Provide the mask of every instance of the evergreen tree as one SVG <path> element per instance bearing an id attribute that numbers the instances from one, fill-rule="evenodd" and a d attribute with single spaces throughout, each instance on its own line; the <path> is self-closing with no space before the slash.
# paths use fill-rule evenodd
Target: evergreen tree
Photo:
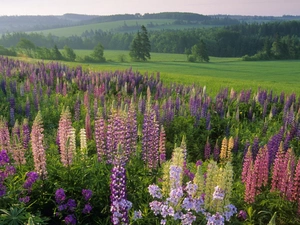
<path id="1" fill-rule="evenodd" d="M 95 47 L 93 51 L 92 56 L 96 61 L 101 62 L 105 62 L 104 52 L 104 48 L 101 43 L 98 43 Z"/>
<path id="2" fill-rule="evenodd" d="M 56 45 L 54 45 L 53 49 L 51 51 L 52 58 L 55 60 L 62 60 L 63 58 L 62 54 L 61 54 Z"/>
<path id="3" fill-rule="evenodd" d="M 204 41 L 202 40 L 201 39 L 199 46 L 199 57 L 201 62 L 209 62 L 210 59 L 209 58 L 206 45 Z"/>
<path id="4" fill-rule="evenodd" d="M 65 56 L 66 60 L 71 61 L 75 61 L 76 57 L 76 55 L 73 49 L 67 46 L 67 45 L 65 46 L 64 47 L 64 58 Z"/>
<path id="5" fill-rule="evenodd" d="M 143 26 L 141 27 L 142 31 L 138 31 L 136 36 L 133 40 L 131 44 L 130 57 L 135 60 L 139 60 L 146 61 L 146 60 L 151 58 L 150 54 L 151 46 L 147 31 L 145 26 Z"/>

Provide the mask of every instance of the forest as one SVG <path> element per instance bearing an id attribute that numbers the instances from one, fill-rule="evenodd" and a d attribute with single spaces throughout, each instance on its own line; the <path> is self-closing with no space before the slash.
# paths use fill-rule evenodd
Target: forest
<path id="1" fill-rule="evenodd" d="M 280 58 L 286 59 L 299 58 L 300 51 L 299 47 L 300 21 L 291 21 L 264 23 L 261 24 L 257 23 L 246 23 L 222 27 L 203 28 L 182 30 L 160 30 L 148 32 L 152 52 L 171 53 L 184 53 L 202 39 L 206 43 L 209 56 L 224 57 L 241 57 L 247 55 L 251 56 L 261 51 L 269 51 L 274 43 L 280 43 Z M 15 46 L 21 38 L 28 39 L 37 46 L 51 48 L 55 45 L 60 49 L 67 45 L 71 48 L 76 49 L 93 49 L 99 42 L 103 45 L 104 49 L 119 50 L 129 50 L 136 33 L 120 33 L 104 32 L 100 30 L 87 30 L 81 34 L 68 37 L 57 37 L 50 34 L 46 36 L 39 33 L 24 33 L 20 32 L 3 34 L 0 40 L 0 45 L 9 48 Z"/>

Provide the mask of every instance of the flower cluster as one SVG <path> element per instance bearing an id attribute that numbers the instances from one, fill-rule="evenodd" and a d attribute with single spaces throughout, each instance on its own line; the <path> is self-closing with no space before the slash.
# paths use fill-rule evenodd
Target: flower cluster
<path id="1" fill-rule="evenodd" d="M 26 176 L 27 177 L 23 185 L 23 187 L 25 190 L 25 191 L 21 193 L 23 194 L 25 193 L 28 194 L 31 192 L 31 189 L 34 183 L 38 180 L 39 176 L 38 173 L 34 172 L 35 171 L 31 171 L 27 173 Z M 27 203 L 30 201 L 30 198 L 27 194 L 25 197 L 21 197 L 20 196 L 19 201 L 26 204 Z"/>
<path id="2" fill-rule="evenodd" d="M 92 208 L 92 206 L 89 201 L 91 199 L 93 192 L 89 189 L 83 189 L 82 192 L 83 197 L 85 201 L 85 203 L 84 207 L 82 211 L 83 214 L 89 214 L 91 212 Z"/>
<path id="3" fill-rule="evenodd" d="M 3 150 L 1 151 L 0 152 L 0 197 L 4 196 L 6 193 L 6 187 L 4 184 L 5 179 L 9 177 L 10 176 L 14 175 L 16 171 L 15 167 L 11 165 L 9 165 L 10 160 L 8 155 L 6 151 L 7 150 Z"/>
<path id="4" fill-rule="evenodd" d="M 64 220 L 67 225 L 69 224 L 71 225 L 76 224 L 76 218 L 74 214 L 77 204 L 75 200 L 73 199 L 67 199 L 65 192 L 63 188 L 60 188 L 56 190 L 55 197 L 56 203 L 58 204 L 57 208 L 58 212 L 57 211 L 56 216 L 63 216 L 64 213 L 67 213 L 67 216 L 65 216 Z"/>

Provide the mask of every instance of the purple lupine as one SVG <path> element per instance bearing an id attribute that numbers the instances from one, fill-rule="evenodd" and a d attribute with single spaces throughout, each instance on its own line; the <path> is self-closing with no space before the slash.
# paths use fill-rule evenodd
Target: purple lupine
<path id="1" fill-rule="evenodd" d="M 88 189 L 82 189 L 82 194 L 84 198 L 85 201 L 89 201 L 91 198 L 93 193 L 92 190 Z"/>
<path id="2" fill-rule="evenodd" d="M 255 159 L 258 153 L 260 147 L 259 144 L 259 138 L 257 137 L 255 137 L 253 141 L 252 149 L 252 153 L 253 159 Z"/>
<path id="3" fill-rule="evenodd" d="M 71 215 L 67 215 L 64 220 L 66 224 L 67 225 L 76 225 L 77 221 L 76 222 L 76 218 L 74 214 L 69 214 Z"/>
<path id="4" fill-rule="evenodd" d="M 23 122 L 22 129 L 22 133 L 23 147 L 24 149 L 28 149 L 29 144 L 30 140 L 30 130 L 28 122 L 29 121 L 25 118 Z"/>
<path id="5" fill-rule="evenodd" d="M 80 119 L 80 113 L 81 103 L 79 98 L 78 96 L 74 106 L 74 119 L 77 121 L 81 120 Z"/>
<path id="6" fill-rule="evenodd" d="M 143 126 L 142 135 L 143 133 L 142 140 L 142 158 L 143 160 L 150 169 L 154 169 L 158 166 L 159 156 L 159 127 L 158 122 L 155 117 L 155 113 L 153 110 L 147 109 L 147 110 L 144 115 Z"/>
<path id="7" fill-rule="evenodd" d="M 92 207 L 90 203 L 89 203 L 85 204 L 85 205 L 82 211 L 83 214 L 88 214 L 92 211 Z"/>
<path id="8" fill-rule="evenodd" d="M 26 118 L 28 118 L 29 120 L 30 116 L 30 102 L 28 97 L 27 96 L 25 108 L 25 112 Z"/>
<path id="9" fill-rule="evenodd" d="M 26 175 L 27 178 L 26 179 L 24 184 L 23 185 L 24 188 L 28 190 L 30 190 L 31 189 L 33 184 L 36 182 L 39 177 L 38 173 L 37 173 L 33 171 L 29 172 Z"/>
<path id="10" fill-rule="evenodd" d="M 210 158 L 211 150 L 211 146 L 209 142 L 209 138 L 207 138 L 204 150 L 204 157 L 205 159 L 209 159 Z"/>
<path id="11" fill-rule="evenodd" d="M 98 157 L 98 161 L 102 161 L 105 156 L 107 151 L 106 148 L 106 125 L 105 121 L 102 116 L 98 116 L 95 121 L 95 137 L 97 153 Z"/>
<path id="12" fill-rule="evenodd" d="M 56 190 L 55 195 L 55 199 L 57 204 L 61 205 L 66 200 L 66 196 L 65 192 L 63 188 L 60 188 Z"/>
<path id="13" fill-rule="evenodd" d="M 218 161 L 219 160 L 220 152 L 220 147 L 218 145 L 218 141 L 216 141 L 213 152 L 213 157 L 215 161 Z"/>

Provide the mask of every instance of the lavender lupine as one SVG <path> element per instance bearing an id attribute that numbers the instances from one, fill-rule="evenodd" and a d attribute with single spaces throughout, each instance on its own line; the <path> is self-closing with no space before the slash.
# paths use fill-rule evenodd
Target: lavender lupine
<path id="1" fill-rule="evenodd" d="M 111 219 L 112 224 L 116 225 L 123 224 L 121 225 L 129 224 L 129 219 L 128 212 L 131 208 L 132 207 L 132 203 L 131 202 L 127 200 L 126 185 L 126 171 L 125 167 L 124 162 L 122 159 L 121 152 L 121 145 L 118 145 L 118 154 L 119 154 L 116 159 L 115 157 L 114 164 L 114 165 L 111 172 L 111 179 L 110 188 L 111 194 L 110 196 L 111 206 L 110 210 L 112 214 Z"/>
<path id="2" fill-rule="evenodd" d="M 215 161 L 218 161 L 219 159 L 220 153 L 220 149 L 218 145 L 218 140 L 216 140 L 216 141 L 213 152 L 213 157 Z"/>
<path id="3" fill-rule="evenodd" d="M 46 154 L 45 149 L 43 143 L 44 136 L 43 131 L 44 131 L 43 127 L 43 123 L 40 111 L 38 111 L 38 113 L 33 123 L 31 134 L 31 140 L 32 148 L 34 163 L 35 171 L 40 175 L 42 179 L 46 178 L 47 174 L 46 163 Z"/>
<path id="4" fill-rule="evenodd" d="M 109 118 L 107 127 L 106 144 L 107 150 L 106 155 L 108 164 L 109 163 L 113 163 L 117 154 L 118 146 L 118 144 L 120 144 L 122 148 L 123 149 L 124 149 L 125 143 L 125 126 L 124 117 L 121 116 L 120 113 L 113 109 L 112 108 L 112 113 Z"/>
<path id="5" fill-rule="evenodd" d="M 127 116 L 125 120 L 126 127 L 125 128 L 125 154 L 127 159 L 129 159 L 132 154 L 135 153 L 137 145 L 138 132 L 137 125 L 137 117 L 134 104 L 132 99 L 130 104 L 129 109 L 127 113 Z"/>

